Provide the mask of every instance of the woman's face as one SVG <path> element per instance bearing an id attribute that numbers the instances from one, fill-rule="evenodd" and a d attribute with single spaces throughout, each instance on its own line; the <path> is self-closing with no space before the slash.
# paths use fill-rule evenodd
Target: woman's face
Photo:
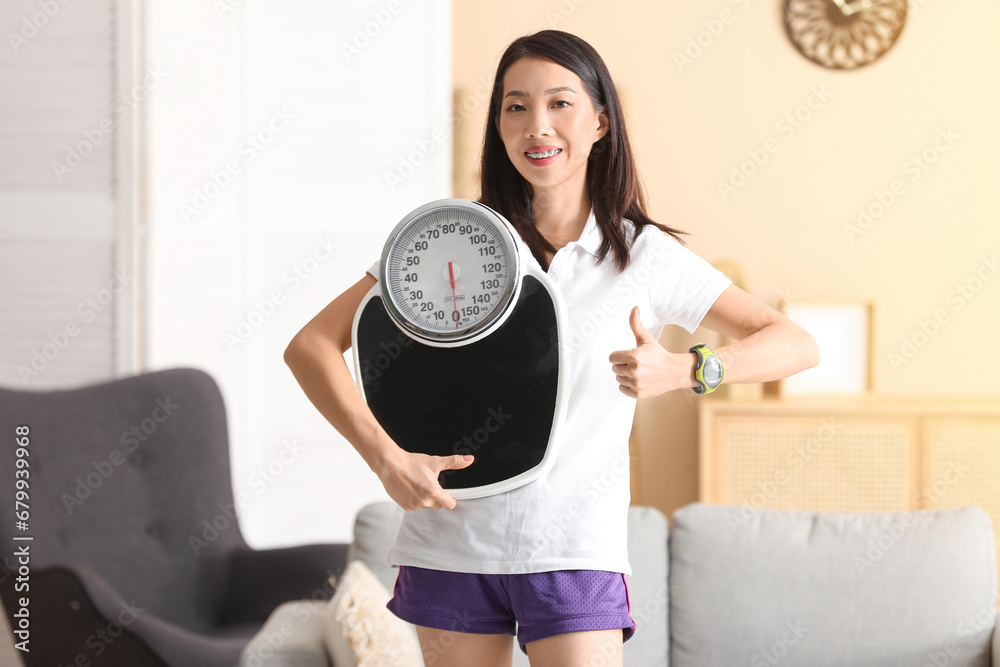
<path id="1" fill-rule="evenodd" d="M 604 114 L 598 114 L 580 78 L 569 70 L 549 60 L 533 57 L 524 57 L 509 66 L 503 77 L 503 96 L 499 118 L 499 130 L 509 158 L 517 170 L 537 191 L 565 186 L 585 188 L 587 163 L 592 147 L 608 130 Z"/>

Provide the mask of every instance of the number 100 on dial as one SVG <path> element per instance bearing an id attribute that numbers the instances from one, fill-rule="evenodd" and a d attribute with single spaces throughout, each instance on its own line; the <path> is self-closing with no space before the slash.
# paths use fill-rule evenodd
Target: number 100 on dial
<path id="1" fill-rule="evenodd" d="M 396 322 L 407 331 L 425 340 L 441 342 L 455 342 L 481 336 L 500 323 L 512 304 L 519 277 L 519 260 L 518 249 L 507 222 L 486 206 L 467 200 L 443 200 L 425 205 L 410 214 L 394 229 L 383 250 L 380 268 L 383 299 Z"/>

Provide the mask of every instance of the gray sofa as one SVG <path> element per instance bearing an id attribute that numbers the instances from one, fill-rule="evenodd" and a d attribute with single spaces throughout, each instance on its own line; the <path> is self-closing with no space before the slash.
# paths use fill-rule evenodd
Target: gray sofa
<path id="1" fill-rule="evenodd" d="M 983 667 L 1000 664 L 1000 639 L 995 636 L 997 576 L 994 534 L 988 515 L 976 507 L 906 513 L 834 514 L 753 510 L 749 508 L 692 504 L 675 512 L 669 538 L 666 518 L 656 509 L 632 506 L 629 515 L 629 549 L 633 572 L 628 584 L 637 633 L 625 646 L 625 664 L 631 667 L 700 667 L 796 665 Z M 325 601 L 288 602 L 277 609 L 243 652 L 241 667 L 330 667 L 322 638 Z M 361 559 L 391 591 L 396 571 L 382 562 L 399 526 L 402 511 L 390 502 L 366 506 L 358 515 L 348 559 Z M 518 667 L 529 664 L 525 656 L 515 648 L 514 663 Z"/>

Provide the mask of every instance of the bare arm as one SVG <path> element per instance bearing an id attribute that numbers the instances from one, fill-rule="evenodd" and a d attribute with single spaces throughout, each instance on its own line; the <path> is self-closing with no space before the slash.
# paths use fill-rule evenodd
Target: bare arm
<path id="1" fill-rule="evenodd" d="M 735 343 L 713 350 L 723 361 L 725 368 L 724 383 L 744 383 L 776 380 L 812 367 L 819 363 L 819 349 L 810 334 L 764 302 L 733 285 L 729 285 L 717 299 L 700 324 L 705 327 L 735 339 Z M 635 398 L 658 395 L 676 389 L 695 386 L 694 371 L 698 355 L 689 352 L 672 353 L 664 349 L 642 325 L 636 307 L 629 318 L 638 343 L 634 349 L 614 352 L 610 359 L 622 392 Z"/>
<path id="2" fill-rule="evenodd" d="M 732 338 L 736 341 L 714 351 L 722 358 L 726 369 L 725 381 L 736 383 L 759 382 L 777 380 L 816 366 L 820 359 L 818 345 L 809 333 L 767 304 L 731 284 L 720 296 L 701 322 L 703 326 Z"/>
<path id="3" fill-rule="evenodd" d="M 355 313 L 362 299 L 377 281 L 367 274 L 324 308 L 295 335 L 285 350 L 283 358 L 308 398 L 324 417 L 349 441 L 379 478 L 391 498 L 404 509 L 441 508 L 455 509 L 456 500 L 441 487 L 437 478 L 441 470 L 463 468 L 471 464 L 473 457 L 460 455 L 440 457 L 409 453 L 399 447 L 380 426 L 355 385 L 342 355 L 351 348 L 351 329 Z"/>

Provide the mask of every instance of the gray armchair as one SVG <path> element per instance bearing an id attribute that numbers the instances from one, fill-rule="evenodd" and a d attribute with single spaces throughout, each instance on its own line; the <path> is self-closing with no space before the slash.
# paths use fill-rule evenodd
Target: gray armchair
<path id="1" fill-rule="evenodd" d="M 344 544 L 315 545 L 260 551 L 248 548 L 240 532 L 233 498 L 225 411 L 220 391 L 211 377 L 195 369 L 170 369 L 71 390 L 39 392 L 0 389 L 0 499 L 0 543 L 30 546 L 30 592 L 16 592 L 18 564 L 5 547 L 0 570 L 0 594 L 13 629 L 19 597 L 30 597 L 30 652 L 21 654 L 27 667 L 77 664 L 82 654 L 90 664 L 181 667 L 233 667 L 241 651 L 277 605 L 292 599 L 327 599 L 333 595 L 327 579 L 342 572 L 348 546 Z M 16 466 L 15 427 L 29 426 L 29 529 L 19 530 L 12 509 Z M 14 535 L 34 537 L 30 542 L 13 542 Z"/>

